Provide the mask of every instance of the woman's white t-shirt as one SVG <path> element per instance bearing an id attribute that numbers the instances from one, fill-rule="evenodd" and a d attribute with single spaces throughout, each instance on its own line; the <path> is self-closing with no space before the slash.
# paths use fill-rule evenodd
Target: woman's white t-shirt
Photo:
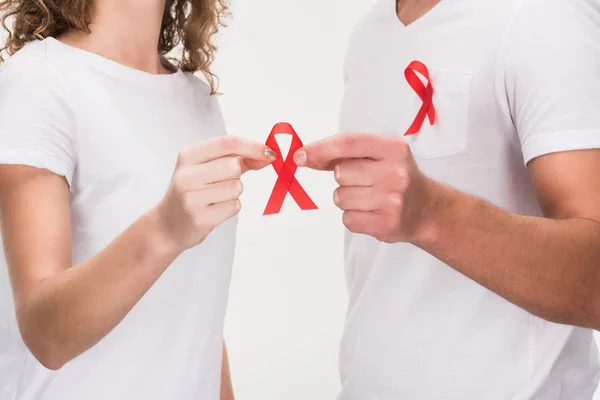
<path id="1" fill-rule="evenodd" d="M 73 242 L 72 265 L 83 262 L 99 252 L 139 217 L 159 202 L 166 193 L 180 149 L 206 139 L 225 134 L 225 126 L 218 103 L 206 84 L 194 76 L 180 71 L 169 75 L 154 75 L 132 69 L 91 53 L 71 47 L 51 38 L 29 44 L 10 59 L 0 70 L 0 164 L 23 164 L 46 169 L 65 177 L 69 184 Z M 236 218 L 219 226 L 202 244 L 181 254 L 117 327 L 95 346 L 57 371 L 46 370 L 28 351 L 18 331 L 5 260 L 0 256 L 0 400 L 124 400 L 141 399 L 214 400 L 219 399 L 223 328 L 233 258 Z"/>

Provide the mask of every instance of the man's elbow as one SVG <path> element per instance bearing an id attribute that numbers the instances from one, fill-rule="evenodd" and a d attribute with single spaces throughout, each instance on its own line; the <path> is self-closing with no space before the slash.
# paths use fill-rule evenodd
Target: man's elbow
<path id="1" fill-rule="evenodd" d="M 600 290 L 594 295 L 593 304 L 590 308 L 589 314 L 588 318 L 589 322 L 586 327 L 596 330 L 600 330 Z"/>
<path id="2" fill-rule="evenodd" d="M 579 289 L 573 292 L 568 301 L 564 300 L 562 316 L 555 322 L 587 328 L 596 330 L 600 330 L 600 281 L 597 285 L 593 285 L 599 289 L 588 291 Z"/>
<path id="3" fill-rule="evenodd" d="M 573 295 L 574 303 L 571 309 L 572 314 L 579 317 L 575 324 L 586 328 L 590 328 L 596 330 L 600 330 L 600 277 L 595 274 L 580 285 Z M 600 263 L 597 263 L 596 269 L 600 270 Z"/>

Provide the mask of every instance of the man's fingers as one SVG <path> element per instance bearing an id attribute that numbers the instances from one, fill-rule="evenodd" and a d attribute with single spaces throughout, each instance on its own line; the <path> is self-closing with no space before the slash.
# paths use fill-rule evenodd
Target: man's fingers
<path id="1" fill-rule="evenodd" d="M 271 162 L 277 158 L 276 153 L 260 142 L 250 140 L 233 136 L 224 136 L 207 140 L 181 150 L 178 159 L 178 166 L 207 163 L 205 162 L 228 156 L 239 156 L 246 160 L 250 159 L 265 162 Z"/>
<path id="2" fill-rule="evenodd" d="M 380 162 L 366 159 L 351 159 L 340 161 L 333 168 L 335 181 L 341 186 L 356 186 L 367 187 L 375 184 L 377 168 L 380 166 Z"/>
<path id="3" fill-rule="evenodd" d="M 390 140 L 395 137 L 364 133 L 347 133 L 338 135 L 308 144 L 294 154 L 294 159 L 297 165 L 310 168 L 324 170 L 331 170 L 338 161 L 343 159 L 358 158 L 364 158 L 378 160 L 382 159 L 387 152 Z"/>
<path id="4" fill-rule="evenodd" d="M 361 211 L 351 210 L 349 211 L 345 211 L 342 216 L 343 222 L 347 229 L 354 233 L 369 235 L 375 237 L 377 237 L 379 221 L 377 213 L 370 211 Z"/>
<path id="5" fill-rule="evenodd" d="M 339 187 L 334 192 L 334 202 L 337 207 L 345 211 L 373 211 L 379 209 L 378 199 L 373 194 L 373 189 L 366 187 Z"/>

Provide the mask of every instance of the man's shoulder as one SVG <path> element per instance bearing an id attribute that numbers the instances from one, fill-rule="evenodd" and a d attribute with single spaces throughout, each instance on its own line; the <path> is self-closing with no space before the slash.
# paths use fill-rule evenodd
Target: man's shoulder
<path id="1" fill-rule="evenodd" d="M 512 19 L 507 32 L 505 43 L 505 51 L 511 53 L 513 58 L 527 60 L 544 56 L 552 55 L 556 57 L 556 62 L 562 62 L 560 53 L 568 52 L 572 54 L 577 51 L 588 53 L 593 51 L 600 36 L 600 0 L 524 0 Z"/>
<path id="2" fill-rule="evenodd" d="M 522 3 L 515 14 L 514 20 L 514 24 L 521 24 L 534 29 L 539 25 L 552 25 L 558 31 L 575 26 L 588 23 L 600 25 L 600 0 L 522 0 Z"/>

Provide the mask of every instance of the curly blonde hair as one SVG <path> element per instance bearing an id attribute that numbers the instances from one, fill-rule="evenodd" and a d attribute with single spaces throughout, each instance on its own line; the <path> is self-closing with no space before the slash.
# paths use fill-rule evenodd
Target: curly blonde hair
<path id="1" fill-rule="evenodd" d="M 210 85 L 212 94 L 216 93 L 216 77 L 210 70 L 216 48 L 212 41 L 213 37 L 224 24 L 223 19 L 230 14 L 225 0 L 166 0 L 158 48 L 159 55 L 165 55 L 181 44 L 183 48 L 180 57 L 172 60 L 183 72 L 202 72 Z M 29 42 L 48 37 L 56 37 L 69 30 L 74 29 L 89 33 L 93 0 L 0 0 L 0 21 L 2 26 L 8 33 L 8 38 L 3 47 L 0 47 L 0 65 L 5 59 L 4 55 L 12 56 Z M 8 27 L 8 21 L 12 21 L 12 28 Z"/>

